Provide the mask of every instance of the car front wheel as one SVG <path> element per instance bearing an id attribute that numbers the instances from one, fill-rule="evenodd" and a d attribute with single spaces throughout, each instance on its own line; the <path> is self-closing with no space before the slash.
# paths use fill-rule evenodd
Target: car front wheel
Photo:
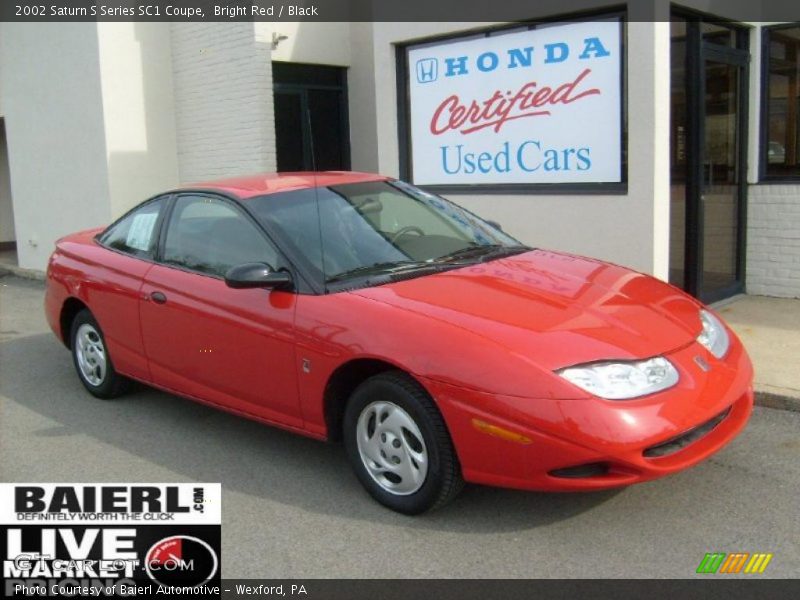
<path id="1" fill-rule="evenodd" d="M 127 388 L 129 381 L 116 372 L 107 349 L 101 329 L 89 310 L 84 309 L 75 316 L 71 329 L 71 349 L 76 370 L 81 381 L 85 388 L 96 397 L 104 399 L 113 398 L 123 393 Z"/>
<path id="2" fill-rule="evenodd" d="M 371 495 L 379 502 L 396 511 L 407 514 L 418 514 L 444 505 L 455 497 L 463 485 L 460 468 L 453 444 L 441 414 L 431 398 L 420 384 L 405 374 L 397 372 L 386 372 L 372 377 L 360 385 L 349 400 L 344 416 L 343 433 L 346 452 L 357 477 Z"/>

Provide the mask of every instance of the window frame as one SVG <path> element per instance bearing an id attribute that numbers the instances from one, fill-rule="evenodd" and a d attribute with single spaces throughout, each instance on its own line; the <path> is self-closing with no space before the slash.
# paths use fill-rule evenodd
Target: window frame
<path id="1" fill-rule="evenodd" d="M 768 183 L 800 183 L 800 172 L 796 175 L 776 175 L 768 173 L 769 122 L 769 92 L 770 58 L 769 54 L 770 44 L 770 32 L 785 29 L 800 28 L 800 21 L 761 27 L 761 51 L 760 110 L 759 155 L 758 166 L 759 182 Z"/>
<path id="2" fill-rule="evenodd" d="M 397 126 L 399 165 L 399 179 L 435 194 L 489 194 L 564 195 L 627 195 L 629 178 L 628 75 L 628 21 L 627 8 L 623 6 L 516 22 L 428 37 L 395 44 L 395 59 Z M 450 42 L 477 37 L 488 37 L 525 28 L 531 31 L 542 26 L 617 19 L 621 27 L 620 44 L 620 148 L 621 176 L 619 182 L 555 183 L 441 184 L 418 184 L 413 181 L 412 160 L 412 146 L 410 120 L 411 113 L 408 62 L 408 51 L 416 47 Z"/>
<path id="3" fill-rule="evenodd" d="M 105 249 L 128 257 L 141 260 L 152 263 L 157 262 L 156 257 L 160 251 L 161 235 L 165 217 L 171 209 L 173 193 L 167 193 L 154 196 L 138 204 L 130 209 L 110 224 L 102 231 L 97 234 L 94 238 L 95 242 Z M 146 252 L 142 251 L 142 254 L 134 254 L 108 245 L 103 239 L 111 230 L 134 213 L 147 206 L 162 200 L 164 201 L 164 205 L 160 208 L 153 231 L 155 242 L 151 250 Z"/>

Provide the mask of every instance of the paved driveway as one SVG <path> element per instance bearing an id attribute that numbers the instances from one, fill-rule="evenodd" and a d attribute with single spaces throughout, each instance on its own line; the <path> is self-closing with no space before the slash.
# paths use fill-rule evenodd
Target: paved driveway
<path id="1" fill-rule="evenodd" d="M 706 551 L 774 552 L 775 556 L 764 576 L 797 576 L 800 552 L 800 413 L 757 408 L 749 428 L 730 446 L 699 467 L 669 478 L 619 491 L 585 494 L 536 494 L 469 486 L 453 504 L 430 515 L 413 518 L 392 513 L 371 502 L 350 471 L 340 446 L 330 446 L 247 421 L 151 389 L 140 388 L 120 400 L 105 402 L 90 397 L 76 379 L 69 354 L 48 331 L 42 313 L 42 284 L 8 277 L 0 279 L 0 481 L 220 481 L 223 485 L 223 576 L 228 577 L 691 577 Z"/>

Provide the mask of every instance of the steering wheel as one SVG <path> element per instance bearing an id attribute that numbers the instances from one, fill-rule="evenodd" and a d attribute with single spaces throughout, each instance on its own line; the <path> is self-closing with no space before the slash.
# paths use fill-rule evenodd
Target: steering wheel
<path id="1" fill-rule="evenodd" d="M 423 230 L 416 226 L 405 226 L 395 233 L 390 240 L 392 244 L 396 244 L 399 239 L 404 236 L 411 233 L 421 236 L 425 235 Z"/>

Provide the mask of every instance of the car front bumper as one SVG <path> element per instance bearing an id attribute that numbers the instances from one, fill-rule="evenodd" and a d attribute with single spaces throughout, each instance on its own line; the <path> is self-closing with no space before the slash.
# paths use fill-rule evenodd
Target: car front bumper
<path id="1" fill-rule="evenodd" d="M 538 399 L 504 396 L 460 388 L 430 379 L 422 381 L 437 401 L 450 431 L 466 480 L 475 483 L 530 490 L 584 491 L 618 487 L 659 478 L 688 468 L 706 459 L 730 442 L 746 425 L 753 407 L 752 366 L 746 352 L 736 337 L 731 334 L 731 347 L 723 360 L 718 360 L 695 342 L 667 355 L 679 371 L 682 378 L 674 388 L 647 397 L 625 401 L 611 401 L 598 398 L 570 399 Z"/>

